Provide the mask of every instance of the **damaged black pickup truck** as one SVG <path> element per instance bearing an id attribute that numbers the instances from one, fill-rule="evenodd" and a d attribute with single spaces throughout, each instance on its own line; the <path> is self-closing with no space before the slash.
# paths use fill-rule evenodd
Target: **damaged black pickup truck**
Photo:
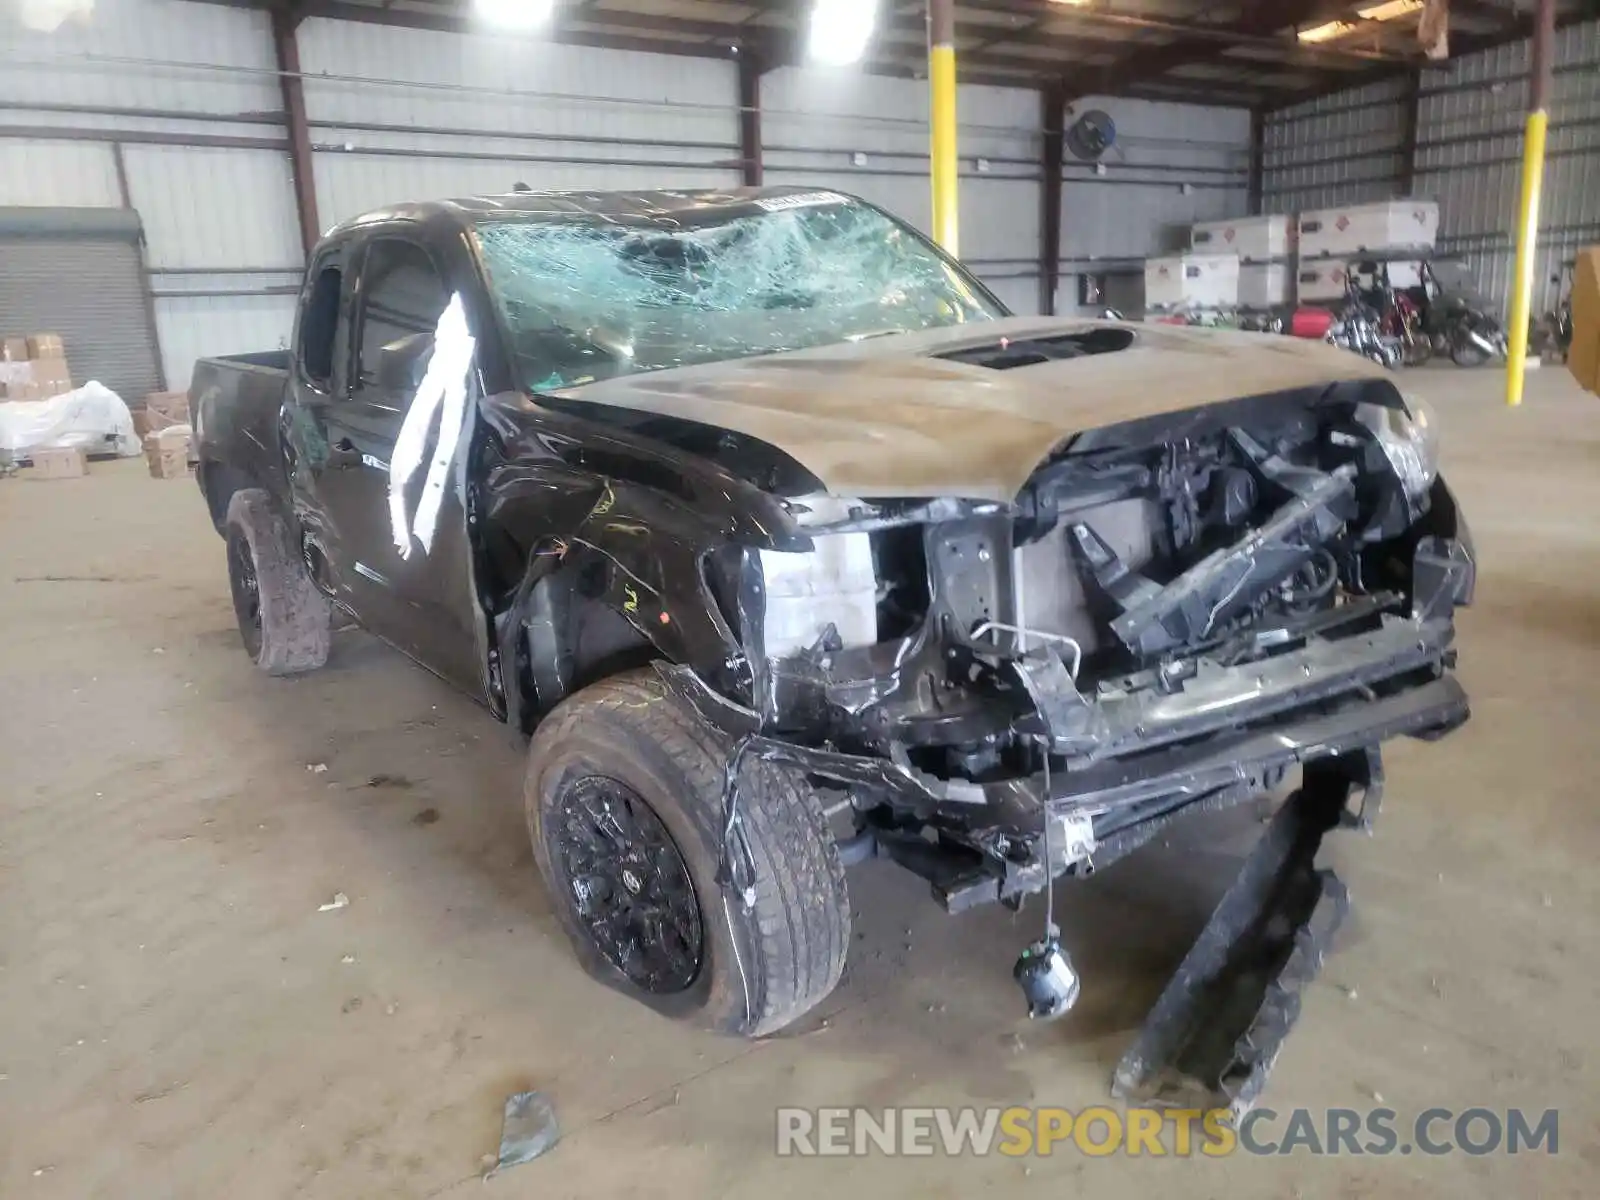
<path id="1" fill-rule="evenodd" d="M 1313 861 L 1325 831 L 1371 820 L 1383 785 L 1378 748 L 1389 738 L 1442 736 L 1468 717 L 1454 676 L 1453 613 L 1474 591 L 1473 544 L 1437 467 L 1433 418 L 1360 358 L 1289 338 L 1010 315 L 965 269 L 883 211 L 839 193 L 776 190 L 524 195 L 400 206 L 341 225 L 314 252 L 290 352 L 202 361 L 194 377 L 201 487 L 226 553 L 245 648 L 275 675 L 322 665 L 335 607 L 531 735 L 524 798 L 536 858 L 560 920 L 589 971 L 667 1014 L 750 1036 L 775 1032 L 818 1003 L 838 982 L 851 936 L 845 867 L 878 856 L 918 873 L 950 911 L 1050 893 L 1050 880 L 1104 869 L 1183 815 L 1220 810 L 1300 778 L 1119 1068 L 1115 1088 L 1128 1096 L 1200 1088 L 1238 1108 L 1252 1101 L 1346 904 L 1342 886 Z M 1046 902 L 1039 934 L 1015 969 L 1034 1016 L 1070 1009 L 1080 983 Z"/>

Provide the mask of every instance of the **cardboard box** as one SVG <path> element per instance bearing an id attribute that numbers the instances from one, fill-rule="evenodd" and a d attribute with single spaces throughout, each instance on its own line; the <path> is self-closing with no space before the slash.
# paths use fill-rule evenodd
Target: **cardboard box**
<path id="1" fill-rule="evenodd" d="M 84 450 L 77 447 L 40 447 L 32 449 L 29 455 L 33 462 L 38 478 L 51 479 L 79 478 L 88 475 L 88 459 Z"/>
<path id="2" fill-rule="evenodd" d="M 31 364 L 33 380 L 41 387 L 41 398 L 49 398 L 74 390 L 67 362 L 63 359 L 48 358 L 35 360 Z"/>
<path id="3" fill-rule="evenodd" d="M 23 382 L 16 382 L 0 385 L 7 400 L 18 401 L 36 401 L 44 398 L 40 384 L 31 380 Z"/>
<path id="4" fill-rule="evenodd" d="M 1567 361 L 1569 369 L 1580 385 L 1589 392 L 1600 394 L 1600 246 L 1580 250 L 1576 261 L 1571 295 L 1573 335 Z"/>
<path id="5" fill-rule="evenodd" d="M 1233 308 L 1238 305 L 1240 261 L 1236 254 L 1190 253 L 1181 255 L 1148 259 L 1145 266 L 1146 309 L 1189 308 Z"/>
<path id="6" fill-rule="evenodd" d="M 151 428 L 160 429 L 180 424 L 188 424 L 190 420 L 190 410 L 188 393 L 180 391 L 150 393 L 145 399 L 145 409 L 151 416 Z M 158 416 L 164 420 L 157 421 Z"/>
<path id="7" fill-rule="evenodd" d="M 26 337 L 6 337 L 0 343 L 0 362 L 15 363 L 22 363 L 27 361 L 29 357 Z"/>
<path id="8" fill-rule="evenodd" d="M 34 379 L 32 362 L 22 362 L 0 362 L 0 387 L 13 384 L 20 384 L 30 382 Z"/>
<path id="9" fill-rule="evenodd" d="M 162 449 L 185 449 L 192 438 L 192 428 L 186 424 L 178 424 L 165 427 L 159 430 L 153 430 L 143 437 L 143 443 L 146 449 L 154 447 Z"/>
<path id="10" fill-rule="evenodd" d="M 146 433 L 162 432 L 174 428 L 187 428 L 189 424 L 188 414 L 181 414 L 175 417 L 166 415 L 157 410 L 143 409 Z"/>
<path id="11" fill-rule="evenodd" d="M 66 354 L 63 341 L 60 335 L 52 333 L 36 333 L 26 337 L 28 356 L 31 360 L 45 359 L 66 359 Z"/>
<path id="12" fill-rule="evenodd" d="M 151 477 L 158 479 L 167 479 L 186 478 L 189 474 L 189 466 L 186 452 L 182 449 L 172 450 L 146 450 L 147 463 Z"/>
<path id="13" fill-rule="evenodd" d="M 142 444 L 147 436 L 151 431 L 150 418 L 148 410 L 143 408 L 131 409 L 131 416 L 136 435 Z"/>
<path id="14" fill-rule="evenodd" d="M 143 440 L 144 451 L 151 476 L 160 479 L 184 478 L 188 474 L 192 432 L 188 425 L 174 425 L 146 434 Z"/>

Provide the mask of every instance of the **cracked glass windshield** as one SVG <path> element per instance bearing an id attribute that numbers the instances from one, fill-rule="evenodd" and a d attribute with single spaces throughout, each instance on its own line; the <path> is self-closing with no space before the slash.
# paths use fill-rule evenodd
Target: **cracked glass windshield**
<path id="1" fill-rule="evenodd" d="M 480 222 L 476 233 L 523 382 L 532 390 L 553 390 L 608 377 L 831 344 L 886 334 L 993 319 L 1006 315 L 1003 308 L 909 229 L 873 208 L 831 192 L 765 198 L 731 218 L 711 212 L 710 219 L 673 229 L 614 222 L 599 218 Z"/>

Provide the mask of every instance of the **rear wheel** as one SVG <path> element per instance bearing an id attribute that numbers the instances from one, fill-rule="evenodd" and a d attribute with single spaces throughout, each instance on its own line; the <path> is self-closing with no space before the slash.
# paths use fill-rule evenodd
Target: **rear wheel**
<path id="1" fill-rule="evenodd" d="M 749 899 L 717 880 L 724 844 L 723 786 L 731 748 L 648 669 L 600 681 L 563 702 L 540 725 L 530 746 L 524 795 L 535 857 L 558 917 L 584 966 L 594 977 L 664 1014 L 721 1032 L 759 1037 L 787 1026 L 827 996 L 839 981 L 848 947 L 850 915 L 843 868 L 817 794 L 798 775 L 771 763 L 748 758 L 740 774 L 736 805 L 755 874 Z"/>
<path id="2" fill-rule="evenodd" d="M 272 675 L 289 675 L 322 667 L 328 657 L 331 626 L 331 604 L 315 587 L 285 525 L 264 490 L 244 488 L 231 497 L 224 525 L 231 595 L 244 648 L 258 667 Z"/>

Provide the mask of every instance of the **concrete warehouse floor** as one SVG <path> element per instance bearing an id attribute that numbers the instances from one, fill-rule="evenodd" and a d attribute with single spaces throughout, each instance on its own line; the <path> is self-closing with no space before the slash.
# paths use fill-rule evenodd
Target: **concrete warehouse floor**
<path id="1" fill-rule="evenodd" d="M 1461 672 L 1474 697 L 1474 721 L 1442 745 L 1398 744 L 1376 838 L 1338 834 L 1334 850 L 1359 904 L 1353 932 L 1312 991 L 1266 1096 L 1272 1108 L 1387 1105 L 1410 1117 L 1431 1106 L 1561 1109 L 1559 1156 L 1089 1160 L 1069 1146 L 1049 1159 L 777 1160 L 775 1105 L 1102 1104 L 1111 1066 L 1234 870 L 1232 855 L 1258 829 L 1259 809 L 1207 819 L 1089 883 L 1061 888 L 1059 913 L 1087 982 L 1079 1011 L 1059 1025 L 1029 1027 L 1009 968 L 1040 920 L 1038 908 L 942 916 L 916 881 L 881 863 L 851 873 L 858 933 L 843 986 L 802 1033 L 752 1045 L 684 1031 L 586 979 L 556 926 L 527 849 L 520 804 L 521 750 L 477 707 L 360 632 L 340 634 L 329 670 L 292 682 L 258 676 L 241 653 L 227 596 L 223 556 L 192 483 L 151 481 L 140 463 L 97 465 L 87 481 L 0 480 L 0 1194 L 10 1197 L 810 1196 L 821 1186 L 840 1194 L 1141 1196 L 1158 1187 L 1197 1197 L 1590 1195 L 1599 1166 L 1600 812 L 1600 408 L 1556 368 L 1534 374 L 1523 411 L 1500 408 L 1500 375 L 1443 368 L 1413 373 L 1404 383 L 1431 396 L 1445 424 L 1447 472 L 1464 498 L 1483 561 L 1478 605 L 1460 617 Z M 481 1157 L 497 1147 L 504 1096 L 530 1086 L 554 1098 L 566 1136 L 551 1156 L 480 1184 Z M 349 908 L 317 912 L 338 891 Z M 1209 848 L 1180 858 L 1178 839 Z"/>

